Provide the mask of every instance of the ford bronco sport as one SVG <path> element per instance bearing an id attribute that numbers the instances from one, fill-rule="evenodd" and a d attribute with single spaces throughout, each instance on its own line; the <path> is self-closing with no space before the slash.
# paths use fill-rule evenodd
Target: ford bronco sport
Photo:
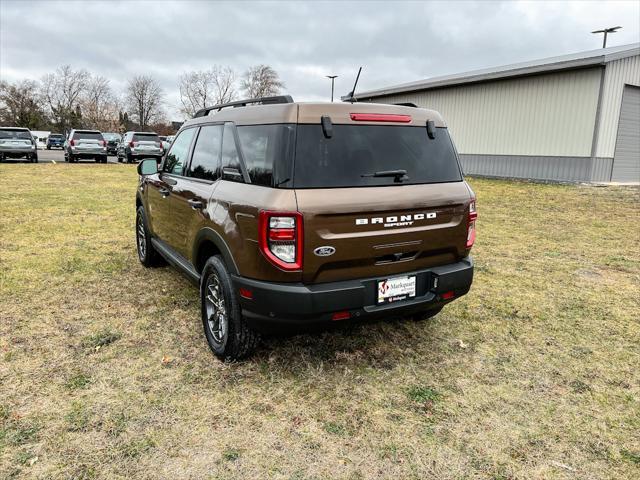
<path id="1" fill-rule="evenodd" d="M 469 254 L 475 239 L 475 195 L 463 178 L 455 150 L 442 117 L 435 111 L 404 106 L 363 103 L 296 103 L 287 96 L 240 101 L 203 109 L 183 125 L 159 167 L 153 159 L 138 164 L 139 186 L 136 197 L 136 231 L 138 256 L 144 266 L 154 266 L 164 258 L 200 286 L 201 312 L 205 336 L 214 354 L 225 360 L 247 356 L 256 345 L 259 333 L 285 329 L 301 330 L 351 319 L 405 315 L 434 316 L 448 303 L 470 291 L 474 266 Z"/>

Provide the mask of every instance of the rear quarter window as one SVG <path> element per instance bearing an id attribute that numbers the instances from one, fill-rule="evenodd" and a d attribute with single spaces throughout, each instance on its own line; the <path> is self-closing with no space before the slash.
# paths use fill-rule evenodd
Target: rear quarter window
<path id="1" fill-rule="evenodd" d="M 277 186 L 289 180 L 291 160 L 291 146 L 295 133 L 295 126 L 287 124 L 269 124 L 265 125 L 237 126 L 240 147 L 248 174 L 253 184 L 265 186 Z"/>

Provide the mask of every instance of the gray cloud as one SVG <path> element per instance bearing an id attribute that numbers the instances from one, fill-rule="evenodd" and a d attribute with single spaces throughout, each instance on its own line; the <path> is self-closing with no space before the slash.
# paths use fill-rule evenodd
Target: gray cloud
<path id="1" fill-rule="evenodd" d="M 326 100 L 330 90 L 326 74 L 337 74 L 336 94 L 344 94 L 350 90 L 358 65 L 364 66 L 359 89 L 371 89 L 433 76 L 597 48 L 602 40 L 588 32 L 601 26 L 624 25 L 623 30 L 610 37 L 610 45 L 639 42 L 640 3 L 636 2 L 339 2 L 176 2 L 162 1 L 112 2 L 47 1 L 37 2 L 2 0 L 0 4 L 0 76 L 6 80 L 37 78 L 65 63 L 108 77 L 115 91 L 123 89 L 127 78 L 138 73 L 151 74 L 159 80 L 167 95 L 167 108 L 176 117 L 178 75 L 185 70 L 204 69 L 214 64 L 229 65 L 240 73 L 252 64 L 265 63 L 275 67 L 287 85 L 287 92 L 300 100 Z"/>

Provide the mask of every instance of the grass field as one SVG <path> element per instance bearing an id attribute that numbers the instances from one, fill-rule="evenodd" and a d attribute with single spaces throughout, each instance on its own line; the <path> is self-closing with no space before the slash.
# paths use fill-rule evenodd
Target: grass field
<path id="1" fill-rule="evenodd" d="M 263 479 L 381 479 L 563 479 L 640 478 L 640 200 L 638 188 L 545 185 L 471 179 L 478 197 L 479 215 L 475 283 L 469 295 L 447 307 L 440 315 L 424 323 L 397 319 L 321 334 L 267 339 L 252 359 L 239 364 L 222 364 L 211 355 L 201 330 L 197 290 L 172 268 L 146 270 L 138 264 L 134 243 L 135 167 L 120 165 L 0 165 L 0 478 L 105 479 Z"/>

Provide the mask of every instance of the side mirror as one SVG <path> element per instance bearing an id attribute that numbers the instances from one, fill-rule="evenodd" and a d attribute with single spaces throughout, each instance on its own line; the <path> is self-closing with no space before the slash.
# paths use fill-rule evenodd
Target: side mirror
<path id="1" fill-rule="evenodd" d="M 139 163 L 137 167 L 138 174 L 142 176 L 153 175 L 158 173 L 158 162 L 154 159 L 146 159 Z"/>

